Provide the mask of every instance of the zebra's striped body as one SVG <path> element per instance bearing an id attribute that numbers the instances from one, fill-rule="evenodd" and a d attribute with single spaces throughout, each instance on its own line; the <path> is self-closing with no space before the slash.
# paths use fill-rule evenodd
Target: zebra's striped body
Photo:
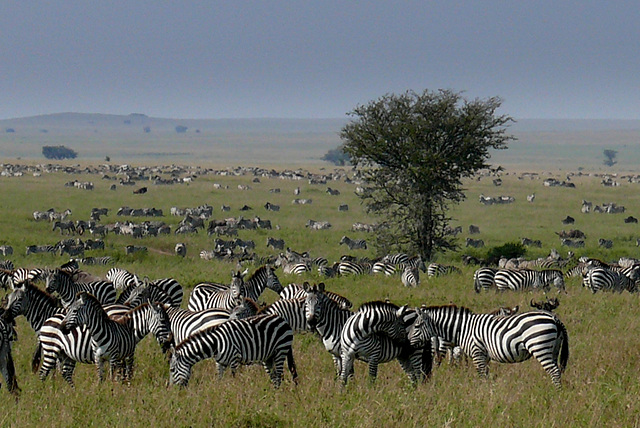
<path id="1" fill-rule="evenodd" d="M 305 314 L 305 297 L 300 297 L 289 299 L 283 299 L 277 300 L 273 303 L 263 308 L 259 308 L 254 302 L 253 308 L 257 309 L 257 312 L 242 310 L 236 316 L 232 310 L 231 319 L 240 319 L 256 315 L 269 315 L 274 314 L 283 318 L 290 326 L 294 333 L 305 331 L 309 331 L 307 324 Z"/>
<path id="2" fill-rule="evenodd" d="M 378 261 L 373 264 L 372 269 L 372 273 L 376 274 L 377 273 L 382 273 L 386 275 L 386 276 L 390 276 L 394 275 L 397 271 L 395 265 L 389 262 L 382 261 Z"/>
<path id="3" fill-rule="evenodd" d="M 481 267 L 474 272 L 474 289 L 478 294 L 483 290 L 487 290 L 491 288 L 495 288 L 495 275 L 498 269 L 490 267 Z"/>
<path id="4" fill-rule="evenodd" d="M 478 374 L 487 377 L 489 360 L 505 363 L 515 363 L 524 361 L 534 356 L 550 376 L 552 381 L 557 388 L 561 387 L 560 380 L 569 358 L 568 334 L 564 325 L 555 315 L 544 311 L 534 311 L 508 316 L 497 316 L 489 314 L 475 314 L 466 308 L 451 306 L 421 308 L 422 313 L 431 320 L 435 333 L 427 328 L 410 328 L 409 341 L 415 346 L 419 346 L 435 335 L 461 347 L 462 351 L 473 358 Z"/>
<path id="5" fill-rule="evenodd" d="M 84 291 L 91 293 L 103 305 L 112 304 L 116 302 L 116 290 L 113 284 L 107 281 L 74 282 L 72 273 L 66 271 L 61 269 L 55 269 L 51 274 L 47 276 L 46 283 L 46 290 L 50 293 L 57 292 L 64 307 L 70 306 L 76 298 L 77 293 Z"/>
<path id="6" fill-rule="evenodd" d="M 407 266 L 404 270 L 401 275 L 401 279 L 402 283 L 405 287 L 417 287 L 420 281 L 419 278 L 419 270 L 415 267 L 411 267 Z"/>
<path id="7" fill-rule="evenodd" d="M 363 249 L 367 250 L 367 245 L 366 240 L 362 239 L 355 239 L 355 240 L 350 238 L 345 235 L 341 239 L 339 244 L 342 245 L 342 244 L 346 244 L 349 248 L 350 250 Z"/>
<path id="8" fill-rule="evenodd" d="M 622 273 L 599 267 L 594 267 L 587 270 L 583 276 L 583 286 L 591 290 L 594 294 L 598 291 L 611 291 L 620 293 L 625 290 L 632 292 L 638 292 L 637 283 Z"/>
<path id="9" fill-rule="evenodd" d="M 100 257 L 87 257 L 79 259 L 78 260 L 79 263 L 85 265 L 109 265 L 113 263 L 113 259 L 109 256 L 104 256 Z"/>
<path id="10" fill-rule="evenodd" d="M 188 310 L 175 307 L 167 307 L 166 310 L 170 322 L 175 344 L 179 344 L 195 333 L 221 324 L 229 320 L 230 311 L 222 309 L 208 309 L 201 311 L 193 312 Z"/>
<path id="11" fill-rule="evenodd" d="M 63 334 L 76 327 L 85 326 L 91 337 L 91 347 L 93 351 L 93 362 L 97 365 L 100 382 L 104 379 L 104 363 L 108 358 L 113 378 L 116 369 L 124 369 L 124 380 L 129 381 L 133 373 L 134 354 L 137 343 L 151 331 L 162 346 L 170 345 L 172 341 L 170 322 L 163 306 L 158 304 L 144 304 L 122 315 L 116 319 L 111 319 L 94 296 L 86 292 L 80 292 L 75 301 L 70 307 L 60 326 L 60 330 Z"/>
<path id="12" fill-rule="evenodd" d="M 431 362 L 430 341 L 412 350 L 407 340 L 407 332 L 404 326 L 412 323 L 417 315 L 414 310 L 407 312 L 393 304 L 384 302 L 370 302 L 362 305 L 359 310 L 347 319 L 342 330 L 340 340 L 341 371 L 340 376 L 342 383 L 346 384 L 348 380 L 353 374 L 353 363 L 356 357 L 369 363 L 369 375 L 372 380 L 376 379 L 378 364 L 398 359 L 403 368 L 414 383 L 421 377 L 430 372 Z M 428 357 L 427 369 L 423 371 L 423 357 Z M 425 354 L 422 348 L 428 348 L 429 352 Z"/>
<path id="13" fill-rule="evenodd" d="M 284 300 L 287 299 L 292 299 L 300 297 L 306 297 L 309 284 L 308 282 L 304 282 L 303 286 L 293 283 L 290 284 L 286 287 L 283 290 L 280 294 L 280 298 Z M 345 297 L 331 291 L 324 289 L 324 294 L 329 298 L 335 302 L 340 308 L 345 309 L 349 309 L 353 307 L 353 305 L 351 301 Z M 324 287 L 323 283 L 320 284 Z"/>
<path id="14" fill-rule="evenodd" d="M 190 295 L 188 309 L 192 311 L 199 311 L 211 308 L 215 308 L 231 310 L 241 302 L 242 297 L 242 288 L 243 282 L 241 272 L 233 273 L 231 284 L 227 287 L 221 284 L 207 283 L 202 283 L 195 286 Z"/>
<path id="15" fill-rule="evenodd" d="M 372 269 L 372 264 L 363 262 L 347 261 L 342 261 L 338 266 L 338 273 L 343 276 L 370 274 Z"/>
<path id="16" fill-rule="evenodd" d="M 265 315 L 229 321 L 218 326 L 202 330 L 192 335 L 177 346 L 171 359 L 170 368 L 170 383 L 187 386 L 190 378 L 193 365 L 204 359 L 215 358 L 218 368 L 220 378 L 229 366 L 233 374 L 240 364 L 262 363 L 270 377 L 274 387 L 278 388 L 281 384 L 285 358 L 287 361 L 295 382 L 297 378 L 292 348 L 293 338 L 292 329 L 284 319 L 276 315 Z"/>
<path id="17" fill-rule="evenodd" d="M 499 291 L 509 290 L 518 291 L 522 291 L 542 288 L 544 291 L 548 290 L 551 284 L 555 285 L 559 290 L 564 291 L 565 287 L 563 273 L 559 270 L 548 269 L 540 271 L 524 269 L 500 269 L 495 273 L 494 280 L 496 286 Z"/>
<path id="18" fill-rule="evenodd" d="M 446 275 L 454 273 L 461 273 L 460 269 L 454 266 L 450 265 L 444 265 L 437 263 L 430 263 L 427 268 L 427 277 L 433 277 Z"/>
<path id="19" fill-rule="evenodd" d="M 105 277 L 108 281 L 112 282 L 116 289 L 124 290 L 130 287 L 137 286 L 140 281 L 138 277 L 124 269 L 116 267 L 109 269 Z"/>
<path id="20" fill-rule="evenodd" d="M 283 288 L 276 275 L 274 269 L 270 266 L 264 265 L 257 269 L 245 283 L 243 276 L 238 272 L 233 274 L 232 286 L 238 286 L 238 294 L 235 301 L 228 300 L 225 306 L 220 306 L 230 310 L 239 303 L 238 297 L 246 297 L 256 301 L 267 287 L 277 293 L 281 292 Z M 202 283 L 195 286 L 190 295 L 188 305 L 188 309 L 192 311 L 202 310 L 213 307 L 208 305 L 213 304 L 212 297 L 232 288 L 223 284 L 209 283 Z M 227 291 L 227 293 L 234 294 L 236 291 Z"/>

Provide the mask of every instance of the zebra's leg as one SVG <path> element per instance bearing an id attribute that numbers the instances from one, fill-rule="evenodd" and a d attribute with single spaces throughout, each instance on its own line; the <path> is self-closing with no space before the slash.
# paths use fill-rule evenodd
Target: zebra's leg
<path id="1" fill-rule="evenodd" d="M 62 359 L 62 375 L 65 380 L 71 387 L 75 387 L 73 379 L 73 375 L 76 363 L 75 361 L 67 357 Z"/>
<path id="2" fill-rule="evenodd" d="M 222 379 L 224 373 L 228 366 L 218 362 L 217 364 L 218 372 L 218 378 L 221 379 Z M 235 369 L 232 369 L 232 375 L 235 375 Z"/>
<path id="3" fill-rule="evenodd" d="M 553 353 L 551 349 L 545 348 L 533 351 L 533 349 L 531 353 L 542 366 L 544 370 L 548 373 L 554 385 L 557 389 L 561 389 L 561 371 L 553 357 Z"/>
<path id="4" fill-rule="evenodd" d="M 370 383 L 375 383 L 377 376 L 379 362 L 381 353 L 380 350 L 374 350 L 369 356 L 368 366 L 369 378 Z"/>
<path id="5" fill-rule="evenodd" d="M 104 381 L 104 377 L 105 371 L 106 360 L 102 358 L 99 356 L 94 356 L 94 362 L 96 366 L 98 374 L 98 378 L 100 383 Z"/>
<path id="6" fill-rule="evenodd" d="M 286 354 L 287 362 L 294 384 L 297 385 L 298 383 L 297 377 L 298 379 L 298 377 L 296 365 L 294 360 L 292 347 L 289 347 Z"/>
<path id="7" fill-rule="evenodd" d="M 42 347 L 42 362 L 40 366 L 39 373 L 39 377 L 43 382 L 47 378 L 49 374 L 56 366 L 58 354 L 55 350 L 51 349 L 48 347 Z"/>
<path id="8" fill-rule="evenodd" d="M 355 355 L 351 352 L 343 352 L 341 358 L 341 372 L 340 376 L 343 385 L 346 385 L 350 377 L 353 377 L 353 366 Z"/>
<path id="9" fill-rule="evenodd" d="M 134 355 L 133 355 L 126 357 L 124 360 L 124 366 L 123 381 L 127 382 L 129 385 L 131 381 L 133 376 L 134 366 Z"/>
<path id="10" fill-rule="evenodd" d="M 480 377 L 487 378 L 489 373 L 488 369 L 488 365 L 489 359 L 487 352 L 485 350 L 476 346 L 472 349 L 471 356 L 475 365 L 477 371 Z"/>
<path id="11" fill-rule="evenodd" d="M 341 357 L 337 356 L 332 354 L 333 362 L 334 362 L 334 366 L 336 370 L 336 379 L 339 379 L 341 375 L 342 369 L 342 362 Z"/>
<path id="12" fill-rule="evenodd" d="M 287 353 L 281 352 L 280 354 L 273 358 L 272 362 L 273 366 L 271 374 L 271 379 L 273 384 L 276 389 L 280 387 L 282 380 L 285 360 L 287 359 Z"/>

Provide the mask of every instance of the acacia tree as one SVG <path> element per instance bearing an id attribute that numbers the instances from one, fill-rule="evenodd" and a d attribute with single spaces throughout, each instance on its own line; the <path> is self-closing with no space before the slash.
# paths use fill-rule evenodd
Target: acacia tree
<path id="1" fill-rule="evenodd" d="M 448 90 L 426 91 L 420 93 L 409 91 L 400 95 L 388 94 L 365 105 L 358 106 L 348 115 L 353 118 L 341 130 L 342 150 L 349 155 L 352 164 L 365 183 L 364 190 L 360 195 L 367 211 L 383 217 L 376 244 L 381 252 L 395 249 L 419 254 L 425 259 L 430 259 L 434 252 L 455 249 L 455 239 L 445 231 L 451 219 L 447 214 L 450 205 L 459 203 L 465 198 L 462 180 L 489 166 L 490 149 L 506 149 L 508 141 L 515 138 L 505 132 L 512 117 L 495 114 L 502 101 L 498 98 L 465 100 L 460 93 Z"/>

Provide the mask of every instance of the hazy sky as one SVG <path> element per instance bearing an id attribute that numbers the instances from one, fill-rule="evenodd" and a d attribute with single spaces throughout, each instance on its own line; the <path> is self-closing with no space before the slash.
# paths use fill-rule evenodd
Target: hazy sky
<path id="1" fill-rule="evenodd" d="M 158 117 L 197 118 L 269 117 L 321 118 L 342 117 L 356 106 L 390 92 L 444 88 L 464 91 L 469 98 L 499 96 L 504 100 L 502 112 L 517 118 L 617 118 L 640 119 L 640 1 L 502 1 L 490 0 L 458 1 L 228 1 L 108 0 L 12 1 L 0 1 L 0 119 L 58 112 L 143 113 Z"/>

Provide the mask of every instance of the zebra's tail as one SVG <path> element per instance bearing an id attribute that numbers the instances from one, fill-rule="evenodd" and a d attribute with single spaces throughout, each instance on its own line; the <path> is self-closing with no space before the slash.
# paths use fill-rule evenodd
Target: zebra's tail
<path id="1" fill-rule="evenodd" d="M 481 285 L 479 280 L 477 276 L 475 274 L 474 277 L 474 289 L 476 293 L 480 293 L 481 291 Z"/>
<path id="2" fill-rule="evenodd" d="M 31 369 L 34 374 L 38 373 L 40 366 L 41 362 L 42 348 L 40 341 L 39 340 L 35 351 L 32 358 Z"/>
<path id="3" fill-rule="evenodd" d="M 567 331 L 565 326 L 560 320 L 556 319 L 556 325 L 558 328 L 560 333 L 558 338 L 562 341 L 559 356 L 559 368 L 561 373 L 565 371 L 569 358 L 569 339 Z"/>

